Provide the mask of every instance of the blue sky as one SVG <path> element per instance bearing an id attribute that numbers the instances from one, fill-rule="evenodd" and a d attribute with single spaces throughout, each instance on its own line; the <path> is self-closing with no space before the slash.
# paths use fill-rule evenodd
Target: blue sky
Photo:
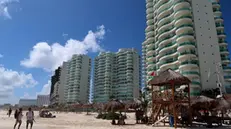
<path id="1" fill-rule="evenodd" d="M 116 51 L 120 48 L 129 48 L 133 47 L 137 49 L 141 52 L 141 44 L 144 39 L 144 30 L 146 26 L 145 4 L 145 0 L 0 0 L 0 54 L 0 79 L 2 83 L 0 82 L 1 89 L 0 90 L 0 103 L 8 102 L 15 103 L 20 97 L 31 98 L 35 97 L 38 94 L 45 94 L 48 92 L 50 75 L 52 74 L 53 69 L 63 61 L 68 59 L 72 53 L 83 53 L 87 54 L 93 58 L 102 50 L 112 51 Z M 228 36 L 228 42 L 231 42 L 230 35 L 231 30 L 230 28 L 231 18 L 228 13 L 231 12 L 229 5 L 231 4 L 231 0 L 221 0 L 222 10 L 226 28 L 225 30 Z"/>

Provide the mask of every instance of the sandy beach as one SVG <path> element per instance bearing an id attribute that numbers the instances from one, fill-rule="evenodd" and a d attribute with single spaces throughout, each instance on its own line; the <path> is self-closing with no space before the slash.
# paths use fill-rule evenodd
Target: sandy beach
<path id="1" fill-rule="evenodd" d="M 128 119 L 125 121 L 127 125 L 124 126 L 112 125 L 109 123 L 112 121 L 99 119 L 94 118 L 98 115 L 95 113 L 91 113 L 91 115 L 86 115 L 86 113 L 57 113 L 53 114 L 57 116 L 58 117 L 49 119 L 45 118 L 41 118 L 38 116 L 38 112 L 35 112 L 35 123 L 33 129 L 145 129 L 172 129 L 169 127 L 155 127 L 144 125 L 139 124 L 135 124 L 135 121 L 134 114 L 130 113 L 128 115 Z M 13 114 L 10 118 L 5 114 L 8 112 L 4 111 L 0 111 L 0 129 L 13 129 L 13 126 L 15 122 L 15 119 L 13 118 Z M 22 125 L 20 129 L 25 129 L 25 116 L 26 110 L 22 113 L 24 114 L 23 121 Z"/>

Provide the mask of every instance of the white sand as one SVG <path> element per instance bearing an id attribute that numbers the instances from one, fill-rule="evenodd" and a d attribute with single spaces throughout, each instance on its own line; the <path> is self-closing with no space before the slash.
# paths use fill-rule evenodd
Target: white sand
<path id="1" fill-rule="evenodd" d="M 97 119 L 95 118 L 97 114 L 86 115 L 86 113 L 77 113 L 79 114 L 71 113 L 63 113 L 53 114 L 56 115 L 56 118 L 49 118 L 51 119 L 45 118 L 41 118 L 38 116 L 38 112 L 35 112 L 35 121 L 33 129 L 145 129 L 169 129 L 169 127 L 155 127 L 144 125 L 139 124 L 135 124 L 135 121 L 134 114 L 128 114 L 128 119 L 125 120 L 126 124 L 130 124 L 125 126 L 111 125 L 110 122 L 112 121 L 107 120 Z M 10 119 L 6 114 L 8 112 L 4 111 L 0 111 L 0 129 L 13 129 L 13 127 L 15 120 L 13 114 Z M 20 129 L 25 129 L 25 114 L 26 110 L 22 113 L 24 114 L 23 121 L 22 125 Z"/>

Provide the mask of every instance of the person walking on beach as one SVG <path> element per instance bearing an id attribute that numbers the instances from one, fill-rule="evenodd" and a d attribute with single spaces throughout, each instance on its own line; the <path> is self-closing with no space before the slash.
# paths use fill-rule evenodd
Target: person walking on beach
<path id="1" fill-rule="evenodd" d="M 34 117 L 34 113 L 31 108 L 29 108 L 27 113 L 26 114 L 27 120 L 26 125 L 26 129 L 28 129 L 28 125 L 30 124 L 30 129 L 32 129 L 33 125 Z"/>
<path id="2" fill-rule="evenodd" d="M 12 111 L 12 110 L 13 109 L 9 108 L 8 115 L 10 118 Z"/>
<path id="3" fill-rule="evenodd" d="M 17 124 L 19 124 L 18 127 L 18 129 L 20 129 L 20 128 L 22 121 L 23 114 L 22 113 L 22 108 L 20 108 L 18 112 L 18 110 L 16 110 L 14 116 L 15 114 L 16 123 L 15 121 L 14 129 L 16 128 Z"/>

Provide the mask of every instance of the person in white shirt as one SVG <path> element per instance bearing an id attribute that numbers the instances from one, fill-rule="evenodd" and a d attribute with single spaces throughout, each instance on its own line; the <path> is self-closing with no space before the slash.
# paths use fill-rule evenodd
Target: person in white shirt
<path id="1" fill-rule="evenodd" d="M 19 124 L 18 127 L 18 129 L 20 129 L 20 128 L 22 121 L 23 114 L 22 113 L 22 108 L 20 108 L 18 112 L 16 109 L 15 115 L 16 123 L 15 121 L 14 129 L 16 128 L 17 124 Z"/>
<path id="2" fill-rule="evenodd" d="M 27 120 L 26 125 L 26 129 L 28 129 L 28 125 L 30 124 L 30 129 L 32 129 L 33 125 L 34 117 L 34 112 L 30 109 L 32 108 L 29 108 L 27 113 L 26 114 Z"/>

